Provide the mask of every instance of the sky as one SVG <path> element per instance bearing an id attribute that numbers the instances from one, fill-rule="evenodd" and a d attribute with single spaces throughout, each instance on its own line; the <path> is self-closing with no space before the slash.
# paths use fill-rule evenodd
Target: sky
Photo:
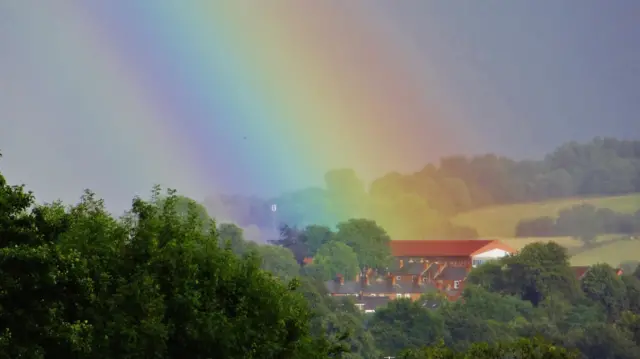
<path id="1" fill-rule="evenodd" d="M 126 208 L 133 195 L 146 195 L 154 183 L 166 184 L 197 200 L 214 193 L 236 193 L 267 196 L 323 183 L 323 173 L 332 168 L 351 167 L 368 180 L 390 171 L 413 172 L 444 155 L 494 152 L 516 158 L 539 158 L 565 141 L 586 141 L 598 135 L 640 140 L 640 2 L 632 0 L 530 1 L 277 1 L 164 2 L 119 0 L 97 5 L 79 1 L 43 3 L 27 0 L 0 2 L 0 171 L 13 183 L 26 183 L 41 201 L 77 202 L 83 188 L 93 188 L 113 208 Z"/>

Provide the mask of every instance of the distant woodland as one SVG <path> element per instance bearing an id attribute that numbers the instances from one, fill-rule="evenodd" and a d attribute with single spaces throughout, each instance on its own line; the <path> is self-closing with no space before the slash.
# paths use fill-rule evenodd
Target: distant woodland
<path id="1" fill-rule="evenodd" d="M 315 224 L 332 226 L 349 218 L 369 218 L 377 221 L 395 238 L 468 238 L 477 236 L 475 229 L 453 225 L 449 218 L 458 213 L 489 206 L 575 197 L 609 196 L 640 192 L 640 141 L 626 141 L 609 138 L 597 138 L 587 143 L 570 142 L 559 147 L 540 160 L 515 160 L 491 154 L 470 157 L 454 156 L 441 159 L 438 164 L 428 164 L 418 172 L 406 174 L 392 172 L 375 180 L 367 187 L 354 170 L 342 169 L 331 171 L 325 174 L 325 188 L 310 188 L 286 194 L 274 199 L 265 199 L 222 196 L 205 200 L 205 206 L 214 215 L 223 207 L 243 227 L 254 225 L 262 229 L 272 229 L 275 223 L 296 226 Z M 520 233 L 532 233 L 531 225 L 524 224 Z M 269 209 L 272 203 L 279 204 L 276 217 Z M 562 230 L 557 228 L 549 231 L 555 233 Z"/>

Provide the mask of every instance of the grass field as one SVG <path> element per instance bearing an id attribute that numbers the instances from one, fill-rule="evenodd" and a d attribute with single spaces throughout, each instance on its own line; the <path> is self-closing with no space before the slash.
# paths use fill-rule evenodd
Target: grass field
<path id="1" fill-rule="evenodd" d="M 530 237 L 510 238 L 492 237 L 489 239 L 496 239 L 516 250 L 520 250 L 525 246 L 532 243 L 541 242 L 550 242 L 552 241 L 570 250 L 580 248 L 583 246 L 583 242 L 577 239 L 570 237 Z M 619 238 L 619 235 L 603 235 L 598 237 L 597 242 L 607 242 Z"/>
<path id="2" fill-rule="evenodd" d="M 618 212 L 633 213 L 640 210 L 640 194 L 633 194 L 624 196 L 569 199 L 532 203 L 498 206 L 485 208 L 459 214 L 451 219 L 454 223 L 472 227 L 477 230 L 481 237 L 497 237 L 510 238 L 515 237 L 515 229 L 517 224 L 520 220 L 544 216 L 556 216 L 560 210 L 579 204 L 591 204 L 597 207 L 604 208 L 609 208 Z"/>
<path id="3" fill-rule="evenodd" d="M 640 260 L 640 240 L 631 240 L 629 241 L 616 241 L 610 244 L 583 252 L 571 257 L 571 264 L 576 266 L 591 265 L 598 263 L 606 263 L 612 266 L 618 266 L 621 262 L 629 260 Z"/>

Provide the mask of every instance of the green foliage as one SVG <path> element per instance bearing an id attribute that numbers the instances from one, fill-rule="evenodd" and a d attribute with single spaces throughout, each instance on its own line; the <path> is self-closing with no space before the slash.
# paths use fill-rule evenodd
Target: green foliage
<path id="1" fill-rule="evenodd" d="M 413 302 L 407 299 L 401 299 L 390 302 L 387 307 L 377 310 L 369 324 L 370 331 L 375 338 L 379 349 L 384 353 L 396 353 L 404 349 L 413 348 L 417 348 L 434 343 L 445 335 L 444 319 L 436 312 L 424 310 L 420 302 Z"/>
<path id="2" fill-rule="evenodd" d="M 360 271 L 359 262 L 358 257 L 352 248 L 341 242 L 331 241 L 321 246 L 314 258 L 313 266 L 318 268 L 322 273 L 322 278 L 326 280 L 335 278 L 339 274 L 347 278 L 354 278 Z"/>
<path id="3" fill-rule="evenodd" d="M 588 298 L 597 303 L 600 303 L 606 310 L 610 319 L 615 320 L 620 314 L 628 308 L 628 301 L 626 283 L 617 275 L 615 270 L 606 264 L 599 264 L 590 267 L 584 276 L 581 282 L 581 288 Z"/>
<path id="4" fill-rule="evenodd" d="M 134 200 L 131 211 L 122 219 L 115 219 L 107 213 L 102 202 L 87 190 L 79 205 L 66 209 L 57 203 L 47 206 L 33 206 L 32 196 L 20 187 L 10 187 L 0 175 L 0 237 L 3 241 L 0 250 L 0 357 L 7 358 L 151 358 L 272 358 L 327 357 L 337 349 L 330 339 L 322 335 L 311 336 L 309 325 L 311 314 L 307 302 L 297 291 L 297 282 L 284 283 L 260 268 L 272 262 L 270 270 L 281 270 L 292 257 L 281 248 L 270 247 L 262 258 L 251 252 L 243 259 L 220 247 L 215 226 L 205 232 L 206 220 L 196 206 L 189 205 L 185 214 L 178 205 L 181 199 L 172 191 L 161 197 L 157 187 L 150 201 Z M 284 269 L 291 278 L 293 265 Z"/>
<path id="5" fill-rule="evenodd" d="M 256 248 L 252 243 L 245 240 L 244 237 L 242 228 L 241 228 L 234 224 L 226 223 L 221 223 L 218 227 L 217 231 L 220 242 L 223 247 L 228 247 L 231 251 L 237 255 L 241 256 Z"/>
<path id="6" fill-rule="evenodd" d="M 473 271 L 467 279 L 468 283 L 483 285 L 492 290 L 506 294 L 515 295 L 532 303 L 536 306 L 546 298 L 562 298 L 572 300 L 579 297 L 580 293 L 577 281 L 570 267 L 566 249 L 553 242 L 547 243 L 534 243 L 526 246 L 516 255 L 505 257 L 499 261 L 481 266 L 477 271 Z"/>
<path id="7" fill-rule="evenodd" d="M 314 225 L 308 225 L 301 234 L 301 240 L 306 246 L 308 250 L 308 255 L 313 257 L 322 245 L 332 240 L 335 234 L 330 228 L 326 226 Z"/>
<path id="8" fill-rule="evenodd" d="M 546 342 L 543 338 L 525 339 L 524 338 L 511 342 L 503 342 L 492 345 L 485 343 L 476 343 L 466 350 L 457 352 L 445 346 L 442 342 L 438 345 L 417 350 L 408 350 L 402 353 L 398 358 L 405 359 L 576 359 L 580 358 L 579 353 L 570 351 L 556 345 Z"/>
<path id="9" fill-rule="evenodd" d="M 379 226 L 375 221 L 364 219 L 351 219 L 346 222 L 339 223 L 337 227 L 338 231 L 335 236 L 335 241 L 344 243 L 350 247 L 357 253 L 360 265 L 375 268 L 384 268 L 389 266 L 391 260 L 390 245 L 390 238 L 384 229 Z"/>
<path id="10" fill-rule="evenodd" d="M 264 245 L 262 246 L 258 246 L 257 252 L 261 260 L 261 268 L 286 281 L 293 279 L 299 274 L 300 267 L 294 257 L 292 252 L 285 248 L 273 245 Z"/>
<path id="11" fill-rule="evenodd" d="M 57 235 L 69 226 L 65 218 L 56 217 L 57 221 L 47 221 L 48 217 L 54 217 L 54 213 L 44 208 L 31 209 L 34 197 L 20 186 L 9 186 L 0 173 L 0 329 L 0 358 L 26 357 L 31 358 L 44 358 L 48 356 L 69 357 L 84 355 L 91 350 L 93 326 L 78 315 L 76 308 L 91 306 L 94 291 L 87 264 L 77 251 L 65 253 L 56 246 L 54 241 Z"/>

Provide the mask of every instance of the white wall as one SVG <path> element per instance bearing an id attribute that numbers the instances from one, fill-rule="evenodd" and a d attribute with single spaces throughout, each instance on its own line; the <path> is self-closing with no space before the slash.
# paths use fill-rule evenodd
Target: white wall
<path id="1" fill-rule="evenodd" d="M 506 251 L 501 249 L 491 249 L 491 250 L 481 253 L 478 254 L 472 257 L 472 259 L 477 260 L 495 259 L 503 257 L 509 254 L 510 253 Z"/>
<path id="2" fill-rule="evenodd" d="M 484 252 L 478 254 L 472 257 L 472 266 L 474 267 L 485 262 L 489 260 L 493 260 L 501 258 L 509 254 L 510 253 L 506 251 L 501 249 L 491 249 L 491 250 Z"/>

